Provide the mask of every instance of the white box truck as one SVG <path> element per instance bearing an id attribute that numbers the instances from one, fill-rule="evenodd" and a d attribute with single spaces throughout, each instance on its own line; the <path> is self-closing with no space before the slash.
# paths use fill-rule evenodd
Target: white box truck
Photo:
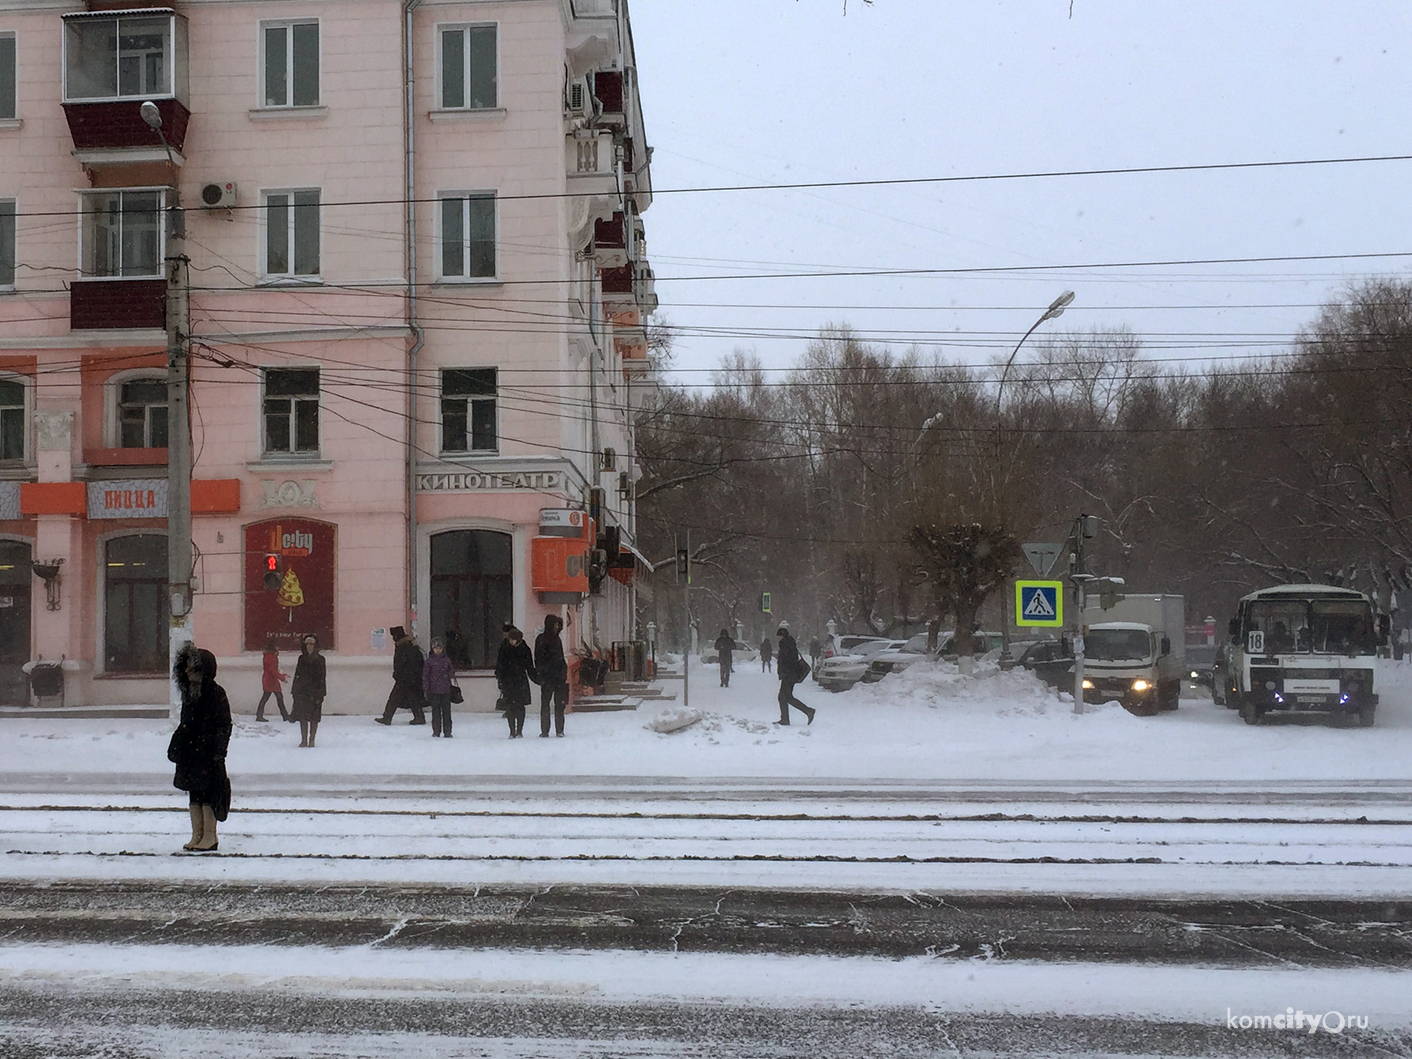
<path id="1" fill-rule="evenodd" d="M 1102 606 L 1103 598 L 1098 594 L 1088 597 L 1083 613 L 1084 635 L 1084 702 L 1096 703 L 1117 700 L 1132 713 L 1143 716 L 1178 708 L 1182 681 L 1186 674 L 1184 651 L 1184 599 L 1181 595 L 1128 593 L 1112 600 L 1107 608 Z"/>

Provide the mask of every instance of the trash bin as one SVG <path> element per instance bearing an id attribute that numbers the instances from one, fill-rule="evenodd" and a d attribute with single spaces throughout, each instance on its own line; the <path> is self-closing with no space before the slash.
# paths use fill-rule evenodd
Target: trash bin
<path id="1" fill-rule="evenodd" d="M 30 688 L 34 698 L 59 697 L 59 704 L 63 706 L 65 687 L 64 671 L 61 663 L 37 663 L 31 669 L 29 676 Z"/>

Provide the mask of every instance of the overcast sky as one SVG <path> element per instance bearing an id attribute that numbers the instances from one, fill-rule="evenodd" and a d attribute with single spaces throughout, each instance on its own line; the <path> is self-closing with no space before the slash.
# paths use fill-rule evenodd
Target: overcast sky
<path id="1" fill-rule="evenodd" d="M 1141 336 L 1150 356 L 1208 358 L 1276 351 L 1352 278 L 1407 271 L 1412 258 L 1144 268 L 1084 268 L 908 277 L 682 278 L 879 269 L 983 269 L 1266 256 L 1412 253 L 1411 163 L 1400 161 L 1199 173 L 1120 175 L 817 190 L 667 194 L 667 189 L 742 184 L 885 179 L 1412 154 L 1407 115 L 1412 89 L 1412 3 L 1345 0 L 1072 0 L 1029 0 L 875 0 L 792 0 L 635 0 L 631 10 L 656 199 L 645 221 L 662 313 L 678 329 L 677 378 L 698 382 L 737 346 L 755 351 L 768 367 L 789 366 L 823 324 L 843 323 L 900 351 L 913 341 L 951 360 L 984 364 L 1004 355 L 1064 288 L 1077 292 L 1070 312 L 1038 332 L 1128 325 Z"/>

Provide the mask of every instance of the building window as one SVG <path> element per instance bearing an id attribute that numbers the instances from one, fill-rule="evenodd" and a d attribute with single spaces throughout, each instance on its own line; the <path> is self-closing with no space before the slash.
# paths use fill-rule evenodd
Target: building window
<path id="1" fill-rule="evenodd" d="M 430 633 L 443 638 L 454 665 L 463 668 L 493 668 L 501 636 L 501 625 L 513 615 L 513 593 L 512 536 L 480 529 L 440 533 L 431 538 L 431 594 Z"/>
<path id="2" fill-rule="evenodd" d="M 17 257 L 16 224 L 16 204 L 14 200 L 0 200 L 0 288 L 10 288 L 14 287 Z"/>
<path id="3" fill-rule="evenodd" d="M 146 15 L 127 17 L 72 17 L 65 20 L 65 101 L 166 97 L 173 96 L 173 34 L 175 23 L 173 15 Z"/>
<path id="4" fill-rule="evenodd" d="M 0 120 L 15 119 L 17 114 L 17 82 L 16 39 L 14 34 L 0 34 Z"/>
<path id="5" fill-rule="evenodd" d="M 167 383 L 162 379 L 136 379 L 121 383 L 119 392 L 118 421 L 119 445 L 124 448 L 165 448 L 168 444 L 167 421 Z"/>
<path id="6" fill-rule="evenodd" d="M 8 540 L 0 542 L 0 599 L 8 599 L 8 603 L 0 608 L 0 705 L 30 705 L 28 679 L 21 666 L 32 659 L 31 640 L 31 594 L 34 578 L 31 565 L 32 553 L 29 542 Z"/>
<path id="7" fill-rule="evenodd" d="M 491 109 L 497 107 L 497 30 L 495 25 L 443 26 L 440 32 L 441 62 L 441 108 L 446 109 Z"/>
<path id="8" fill-rule="evenodd" d="M 452 193 L 441 197 L 441 274 L 444 279 L 490 279 L 496 276 L 496 206 L 494 193 Z"/>
<path id="9" fill-rule="evenodd" d="M 81 193 L 81 272 L 86 277 L 156 277 L 162 275 L 164 233 L 162 220 L 163 192 L 155 190 L 106 190 Z"/>
<path id="10" fill-rule="evenodd" d="M 262 23 L 262 98 L 264 107 L 288 107 L 317 106 L 319 102 L 319 26 L 317 22 Z"/>
<path id="11" fill-rule="evenodd" d="M 105 545 L 105 671 L 110 672 L 144 672 L 161 673 L 166 670 L 168 647 L 169 604 L 167 590 L 167 542 L 164 534 L 144 534 L 114 538 Z"/>
<path id="12" fill-rule="evenodd" d="M 25 389 L 23 384 L 13 379 L 2 379 L 0 383 L 0 460 L 23 460 L 25 456 L 26 428 Z"/>
<path id="13" fill-rule="evenodd" d="M 316 189 L 265 192 L 266 234 L 264 274 L 269 277 L 317 277 L 320 270 L 320 191 Z"/>
<path id="14" fill-rule="evenodd" d="M 317 368 L 267 369 L 265 375 L 264 421 L 265 452 L 273 454 L 317 453 L 319 449 L 319 408 L 320 374 Z"/>
<path id="15" fill-rule="evenodd" d="M 497 368 L 479 368 L 475 369 L 447 369 L 442 371 L 442 451 L 448 453 L 492 451 L 498 449 L 496 396 L 497 388 Z"/>

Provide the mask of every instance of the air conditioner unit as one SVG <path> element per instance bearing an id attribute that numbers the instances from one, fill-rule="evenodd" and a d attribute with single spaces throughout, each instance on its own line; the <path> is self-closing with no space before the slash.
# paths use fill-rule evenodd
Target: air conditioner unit
<path id="1" fill-rule="evenodd" d="M 569 85 L 567 96 L 567 108 L 573 118 L 590 119 L 593 115 L 593 103 L 592 96 L 585 79 L 581 78 Z"/>
<path id="2" fill-rule="evenodd" d="M 631 475 L 627 472 L 621 472 L 619 476 L 618 496 L 624 499 L 631 499 L 634 493 L 634 483 Z"/>
<path id="3" fill-rule="evenodd" d="M 203 186 L 201 190 L 201 207 L 209 209 L 223 208 L 228 209 L 234 207 L 236 203 L 236 185 L 233 181 L 222 183 L 210 183 Z"/>

